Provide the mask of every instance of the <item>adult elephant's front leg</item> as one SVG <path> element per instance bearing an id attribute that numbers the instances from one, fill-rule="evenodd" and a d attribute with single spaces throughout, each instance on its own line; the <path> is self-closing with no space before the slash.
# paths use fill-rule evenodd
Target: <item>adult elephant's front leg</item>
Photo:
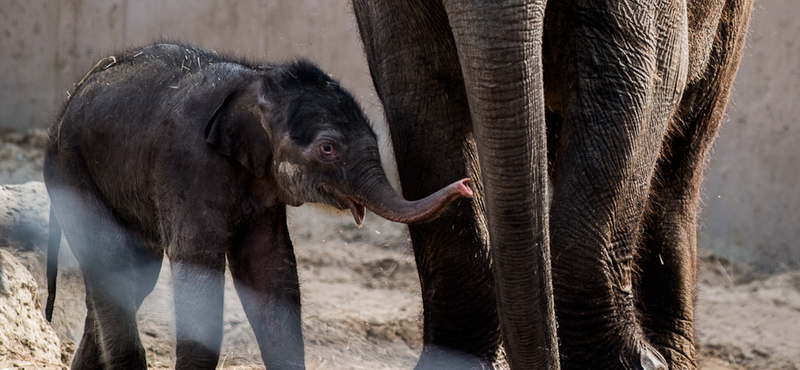
<path id="1" fill-rule="evenodd" d="M 456 179 L 470 177 L 478 190 L 473 200 L 459 200 L 437 219 L 425 224 L 409 226 L 410 233 L 421 284 L 424 320 L 423 349 L 417 369 L 476 369 L 490 367 L 499 350 L 500 339 L 493 284 L 489 261 L 480 178 L 468 107 L 459 63 L 446 15 L 440 4 L 429 2 L 424 7 L 414 2 L 356 0 L 354 7 L 375 87 L 382 101 L 391 133 L 403 195 L 410 200 L 422 198 Z"/>
<path id="2" fill-rule="evenodd" d="M 664 134 L 685 83 L 687 52 L 685 28 L 686 14 L 662 2 L 641 1 L 554 2 L 548 10 L 548 40 L 552 42 L 558 73 L 563 111 L 563 123 L 554 172 L 554 195 L 551 216 L 551 241 L 553 248 L 553 279 L 563 368 L 570 369 L 667 369 L 663 357 L 648 342 L 637 312 L 634 282 L 633 260 L 641 232 L 641 224 Z"/>

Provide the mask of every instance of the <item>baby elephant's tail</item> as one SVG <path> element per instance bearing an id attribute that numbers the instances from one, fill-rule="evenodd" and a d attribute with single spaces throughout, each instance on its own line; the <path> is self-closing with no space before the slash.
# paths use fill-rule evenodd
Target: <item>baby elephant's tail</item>
<path id="1" fill-rule="evenodd" d="M 46 262 L 46 268 L 48 292 L 48 296 L 45 311 L 45 315 L 48 322 L 51 322 L 56 292 L 56 282 L 58 270 L 58 259 L 62 232 L 59 224 L 54 212 L 52 205 L 50 207 L 49 234 L 48 248 Z"/>

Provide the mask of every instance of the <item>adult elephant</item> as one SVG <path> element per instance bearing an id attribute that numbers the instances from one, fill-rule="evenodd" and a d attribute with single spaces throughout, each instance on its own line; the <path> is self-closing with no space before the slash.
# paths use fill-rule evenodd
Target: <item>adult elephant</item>
<path id="1" fill-rule="evenodd" d="M 693 310 L 696 258 L 696 217 L 704 160 L 722 117 L 743 46 L 752 0 L 559 0 L 458 1 L 454 0 L 354 0 L 355 14 L 378 95 L 383 102 L 392 137 L 403 193 L 410 199 L 418 199 L 445 185 L 448 178 L 476 177 L 477 196 L 471 201 L 461 200 L 434 223 L 409 227 L 421 283 L 424 312 L 424 347 L 417 368 L 502 368 L 506 360 L 515 369 L 574 369 L 696 369 Z"/>

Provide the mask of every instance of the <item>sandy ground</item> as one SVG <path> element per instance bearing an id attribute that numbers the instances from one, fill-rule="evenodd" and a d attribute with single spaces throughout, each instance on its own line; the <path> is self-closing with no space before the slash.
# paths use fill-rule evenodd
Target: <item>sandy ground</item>
<path id="1" fill-rule="evenodd" d="M 291 209 L 290 224 L 298 261 L 302 292 L 307 368 L 312 369 L 412 369 L 421 347 L 421 305 L 416 271 L 404 227 L 368 214 L 363 229 L 356 228 L 348 215 L 336 215 L 308 206 Z M 702 369 L 800 369 L 800 271 L 786 271 L 771 275 L 761 275 L 744 266 L 731 264 L 708 253 L 702 253 L 696 323 L 700 346 Z M 0 352 L 0 368 L 53 369 L 65 367 L 80 337 L 85 310 L 82 282 L 67 249 L 62 248 L 57 305 L 52 326 L 61 342 L 63 364 L 45 364 L 30 357 Z M 174 336 L 169 265 L 165 262 L 156 289 L 146 300 L 138 314 L 142 338 L 151 368 L 170 368 L 174 357 Z M 228 276 L 225 306 L 225 335 L 218 369 L 248 369 L 263 368 L 256 342 Z M 8 134 L 0 136 L 0 183 L 20 183 L 32 180 L 40 181 L 42 133 L 28 135 Z M 40 302 L 45 300 L 44 275 L 37 245 L 22 245 L 3 235 L 0 246 L 14 254 L 30 271 L 39 284 Z"/>

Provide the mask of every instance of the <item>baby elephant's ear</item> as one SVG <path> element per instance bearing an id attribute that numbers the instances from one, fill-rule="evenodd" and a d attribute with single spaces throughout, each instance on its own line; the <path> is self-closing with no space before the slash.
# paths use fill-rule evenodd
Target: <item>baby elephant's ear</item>
<path id="1" fill-rule="evenodd" d="M 272 147 L 270 138 L 266 128 L 266 119 L 264 113 L 264 84 L 262 80 L 258 79 L 231 93 L 216 111 L 206 126 L 206 141 L 213 146 L 218 153 L 231 157 L 250 170 L 259 178 L 263 177 L 267 172 L 272 155 Z"/>

